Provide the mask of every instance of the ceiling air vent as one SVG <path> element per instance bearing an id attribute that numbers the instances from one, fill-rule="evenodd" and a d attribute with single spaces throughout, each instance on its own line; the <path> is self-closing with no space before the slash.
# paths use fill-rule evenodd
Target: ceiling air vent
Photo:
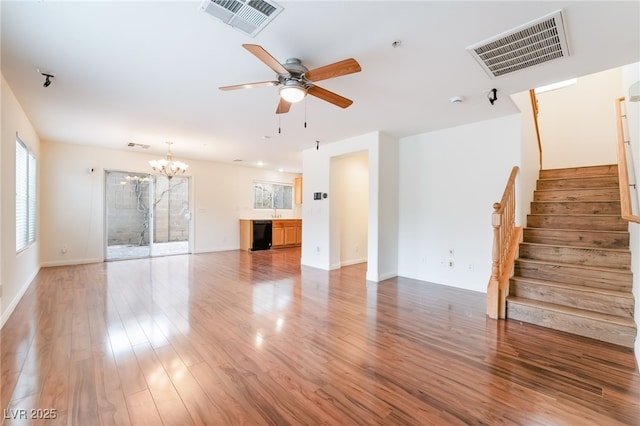
<path id="1" fill-rule="evenodd" d="M 555 12 L 504 33 L 466 48 L 491 77 L 497 77 L 553 60 L 569 56 L 569 54 L 563 21 L 562 10 Z"/>
<path id="2" fill-rule="evenodd" d="M 224 23 L 233 27 L 247 34 L 253 38 L 284 9 L 273 1 L 257 0 L 204 0 L 200 6 L 200 10 L 223 21 Z"/>
<path id="3" fill-rule="evenodd" d="M 140 148 L 147 149 L 151 146 L 150 145 L 137 143 L 129 142 L 127 144 L 128 147 L 135 147 Z"/>

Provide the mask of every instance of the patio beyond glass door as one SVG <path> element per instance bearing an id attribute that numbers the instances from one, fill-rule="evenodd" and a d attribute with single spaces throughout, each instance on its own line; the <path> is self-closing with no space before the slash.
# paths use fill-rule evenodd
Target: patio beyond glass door
<path id="1" fill-rule="evenodd" d="M 154 206 L 153 223 L 152 255 L 157 256 L 177 254 L 184 254 L 189 252 L 190 219 L 189 200 L 189 177 L 174 177 L 170 179 L 165 176 L 153 176 L 154 188 L 153 208 Z"/>
<path id="2" fill-rule="evenodd" d="M 105 235 L 106 247 L 105 254 L 106 260 L 127 259 L 188 253 L 190 236 L 189 185 L 189 177 L 176 177 L 169 179 L 164 176 L 155 176 L 147 174 L 115 171 L 107 171 L 105 182 Z"/>

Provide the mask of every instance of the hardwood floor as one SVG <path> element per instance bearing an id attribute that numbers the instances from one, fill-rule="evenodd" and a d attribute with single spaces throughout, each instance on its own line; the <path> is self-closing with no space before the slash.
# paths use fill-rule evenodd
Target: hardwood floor
<path id="1" fill-rule="evenodd" d="M 640 424 L 640 380 L 631 350 L 518 322 L 486 319 L 483 294 L 401 278 L 366 284 L 363 264 L 329 272 L 299 267 L 300 249 L 285 249 L 250 253 L 238 251 L 136 260 L 42 269 L 1 332 L 3 424 L 147 425 L 306 424 L 312 425 L 383 424 L 439 425 L 448 424 L 595 425 Z M 31 419 L 48 415 L 56 419 Z"/>

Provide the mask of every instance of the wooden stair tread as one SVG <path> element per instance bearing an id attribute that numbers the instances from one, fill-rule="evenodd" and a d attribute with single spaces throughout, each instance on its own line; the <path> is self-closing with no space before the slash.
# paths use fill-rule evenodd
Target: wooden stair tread
<path id="1" fill-rule="evenodd" d="M 570 249 L 579 250 L 587 250 L 608 251 L 606 252 L 625 254 L 630 253 L 630 250 L 626 249 L 612 248 L 603 248 L 596 246 L 575 246 L 555 244 L 550 244 L 531 242 L 524 241 L 519 244 L 523 245 L 527 245 L 537 247 L 553 247 Z M 532 228 L 535 229 L 540 229 L 538 228 Z"/>
<path id="2" fill-rule="evenodd" d="M 551 169 L 541 169 L 539 172 L 539 179 L 546 179 L 551 177 L 570 178 L 594 176 L 606 176 L 617 175 L 618 171 L 617 164 L 607 164 L 603 165 L 561 168 Z"/>
<path id="3" fill-rule="evenodd" d="M 533 200 L 532 203 L 563 203 L 565 204 L 570 203 L 574 203 L 578 204 L 583 203 L 605 203 L 608 201 L 592 200 L 586 200 L 582 201 L 578 200 L 560 200 L 562 201 L 545 200 L 539 201 Z M 557 191 L 555 190 L 535 190 L 538 191 Z M 619 202 L 619 200 L 612 200 L 609 202 Z"/>
<path id="4" fill-rule="evenodd" d="M 606 272 L 610 272 L 614 273 L 627 275 L 632 276 L 632 272 L 630 270 L 614 268 L 601 267 L 597 267 L 591 266 L 572 263 L 553 262 L 536 260 L 523 258 L 517 258 L 515 262 L 529 263 L 533 264 L 546 265 L 569 266 L 578 269 Z"/>
<path id="5" fill-rule="evenodd" d="M 591 233 L 614 234 L 619 234 L 624 235 L 628 234 L 628 231 L 610 230 L 590 230 L 592 229 L 586 230 L 575 229 L 555 228 L 543 228 L 526 226 L 522 229 L 527 230 L 535 230 L 537 231 L 542 230 L 551 232 L 556 231 L 578 233 L 585 231 L 589 231 Z M 589 216 L 591 215 L 586 215 Z"/>
<path id="6" fill-rule="evenodd" d="M 596 294 L 612 296 L 626 298 L 634 300 L 634 296 L 632 292 L 628 291 L 620 291 L 608 289 L 585 286 L 574 284 L 530 278 L 518 276 L 513 276 L 511 279 L 515 281 L 523 282 L 555 288 L 563 288 L 586 293 L 596 293 Z"/>
<path id="7" fill-rule="evenodd" d="M 567 179 L 577 180 L 580 179 L 589 179 L 604 178 L 617 177 L 617 174 L 597 174 L 595 175 L 589 175 L 569 177 L 552 177 L 540 178 L 537 180 L 542 181 L 563 181 Z"/>
<path id="8" fill-rule="evenodd" d="M 618 188 L 617 186 L 615 187 L 607 186 L 601 187 L 603 186 L 594 186 L 596 187 L 586 186 L 588 187 L 576 188 L 559 188 L 539 189 L 535 189 L 536 192 L 558 191 L 577 192 L 581 190 L 610 190 L 614 188 Z"/>
<path id="9" fill-rule="evenodd" d="M 616 233 L 624 235 L 624 234 L 628 234 L 628 231 L 622 230 L 608 230 L 594 229 L 572 228 L 563 228 L 541 227 L 529 226 L 523 229 L 530 230 L 539 230 L 558 231 L 562 231 L 585 232 L 595 232 L 612 233 Z"/>
<path id="10" fill-rule="evenodd" d="M 583 318 L 587 318 L 593 320 L 600 321 L 605 323 L 614 324 L 626 327 L 635 328 L 636 324 L 634 319 L 614 315 L 610 315 L 582 309 L 569 307 L 561 305 L 529 299 L 508 296 L 507 299 L 508 302 L 522 305 L 561 313 Z"/>
<path id="11" fill-rule="evenodd" d="M 595 215 L 592 213 L 529 213 L 528 216 L 564 216 L 562 217 L 569 216 L 581 216 L 592 217 Z M 596 216 L 601 217 L 612 218 L 610 217 L 620 218 L 620 214 L 604 214 L 600 213 Z"/>
<path id="12" fill-rule="evenodd" d="M 634 314 L 633 274 L 630 269 L 631 257 L 628 223 L 621 218 L 619 183 L 617 176 L 617 165 L 593 166 L 540 170 L 519 248 L 519 256 L 512 267 L 514 275 L 509 280 L 512 287 L 511 295 L 507 296 L 506 315 L 513 319 L 606 342 L 633 348 L 637 332 Z"/>

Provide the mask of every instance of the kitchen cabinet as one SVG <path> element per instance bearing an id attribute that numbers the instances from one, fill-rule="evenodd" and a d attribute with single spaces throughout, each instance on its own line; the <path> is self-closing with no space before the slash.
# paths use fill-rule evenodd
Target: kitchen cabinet
<path id="1" fill-rule="evenodd" d="M 301 245 L 302 223 L 302 219 L 280 219 L 272 221 L 272 233 L 273 237 L 272 242 L 272 248 L 293 247 Z"/>
<path id="2" fill-rule="evenodd" d="M 240 219 L 240 249 L 252 251 L 259 250 L 267 250 L 270 248 L 272 240 L 272 222 L 269 220 L 262 220 Z"/>
<path id="3" fill-rule="evenodd" d="M 284 246 L 285 244 L 285 228 L 281 226 L 277 226 L 272 228 L 272 247 Z"/>
<path id="4" fill-rule="evenodd" d="M 297 204 L 302 204 L 302 177 L 296 177 L 294 180 L 294 203 Z"/>
<path id="5" fill-rule="evenodd" d="M 301 246 L 302 238 L 302 219 L 277 219 L 271 221 L 270 235 L 271 243 L 271 248 L 280 248 Z M 249 251 L 254 250 L 254 242 L 255 229 L 254 222 L 264 222 L 264 220 L 240 219 L 240 249 Z"/>

